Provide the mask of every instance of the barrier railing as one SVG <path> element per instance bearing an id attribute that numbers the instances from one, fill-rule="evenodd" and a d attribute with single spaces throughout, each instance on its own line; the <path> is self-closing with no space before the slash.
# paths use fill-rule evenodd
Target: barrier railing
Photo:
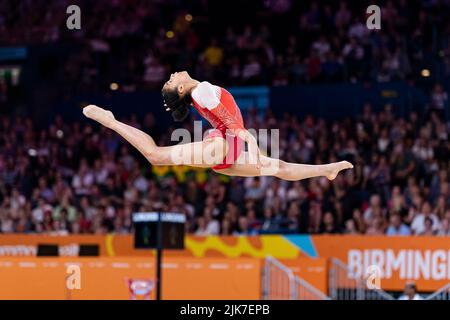
<path id="1" fill-rule="evenodd" d="M 277 260 L 271 257 L 266 257 L 265 262 L 263 273 L 263 300 L 291 300 L 295 296 L 294 275 L 292 271 L 287 267 Z"/>
<path id="2" fill-rule="evenodd" d="M 450 283 L 449 283 L 443 287 L 435 292 L 427 296 L 424 300 L 450 300 Z"/>
<path id="3" fill-rule="evenodd" d="M 328 300 L 329 298 L 324 294 L 306 281 L 294 275 L 291 269 L 290 269 L 277 260 L 271 257 L 266 257 L 263 272 L 262 290 L 263 290 L 262 296 L 264 300 Z"/>
<path id="4" fill-rule="evenodd" d="M 331 299 L 336 300 L 394 300 L 394 297 L 381 289 L 368 289 L 366 285 L 367 281 L 366 277 L 357 277 L 348 266 L 338 259 L 332 257 L 329 272 L 329 281 L 328 286 Z"/>
<path id="5" fill-rule="evenodd" d="M 303 279 L 302 279 L 295 275 L 294 279 L 296 290 L 295 290 L 297 295 L 295 300 L 330 300 L 330 297 L 329 297 L 324 294 L 319 290 Z"/>

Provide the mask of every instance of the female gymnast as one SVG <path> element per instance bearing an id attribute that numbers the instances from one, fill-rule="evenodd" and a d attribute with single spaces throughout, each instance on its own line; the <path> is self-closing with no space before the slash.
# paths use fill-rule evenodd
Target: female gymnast
<path id="1" fill-rule="evenodd" d="M 245 128 L 241 113 L 231 94 L 223 88 L 213 85 L 206 81 L 200 82 L 190 77 L 187 71 L 172 73 L 162 89 L 162 94 L 166 111 L 170 111 L 175 121 L 182 121 L 187 118 L 191 105 L 211 124 L 214 129 L 208 133 L 202 141 L 168 146 L 157 146 L 152 138 L 142 131 L 116 120 L 112 112 L 93 105 L 89 105 L 83 109 L 84 115 L 115 131 L 141 152 L 146 159 L 153 165 L 187 165 L 197 167 L 211 168 L 219 173 L 231 176 L 251 177 L 258 176 L 272 176 L 291 181 L 324 176 L 330 180 L 334 179 L 341 170 L 353 168 L 351 163 L 344 161 L 320 165 L 311 165 L 290 163 L 263 155 L 258 146 L 256 138 Z M 245 152 L 245 142 L 249 146 Z"/>

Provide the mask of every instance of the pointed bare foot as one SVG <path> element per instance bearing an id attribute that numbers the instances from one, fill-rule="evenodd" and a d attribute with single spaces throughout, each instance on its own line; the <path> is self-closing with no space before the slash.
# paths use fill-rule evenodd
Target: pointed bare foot
<path id="1" fill-rule="evenodd" d="M 85 107 L 84 106 L 83 113 L 84 115 L 89 118 L 98 122 L 107 127 L 115 120 L 114 116 L 112 112 L 108 110 L 106 110 L 95 105 L 89 105 Z"/>
<path id="2" fill-rule="evenodd" d="M 341 170 L 349 169 L 353 168 L 353 166 L 350 162 L 346 161 L 341 161 L 335 163 L 329 164 L 329 173 L 325 176 L 330 180 L 334 180 L 338 174 Z"/>

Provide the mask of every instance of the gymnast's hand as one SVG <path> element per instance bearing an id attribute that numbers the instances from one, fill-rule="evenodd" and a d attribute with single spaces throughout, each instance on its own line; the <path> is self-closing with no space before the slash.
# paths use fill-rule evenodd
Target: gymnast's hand
<path id="1" fill-rule="evenodd" d="M 239 130 L 238 135 L 240 138 L 247 142 L 248 146 L 249 156 L 249 160 L 251 164 L 255 164 L 258 170 L 262 168 L 261 157 L 261 153 L 256 139 L 249 131 L 244 129 L 245 130 Z"/>
<path id="2" fill-rule="evenodd" d="M 83 108 L 83 114 L 87 117 L 98 122 L 107 127 L 110 127 L 115 120 L 114 116 L 112 112 L 99 107 L 94 105 L 89 105 Z"/>

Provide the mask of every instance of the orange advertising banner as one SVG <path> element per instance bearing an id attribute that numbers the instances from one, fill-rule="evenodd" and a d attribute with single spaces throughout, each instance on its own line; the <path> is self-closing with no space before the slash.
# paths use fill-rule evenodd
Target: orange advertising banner
<path id="1" fill-rule="evenodd" d="M 381 278 L 381 287 L 386 290 L 403 290 L 405 283 L 410 280 L 415 281 L 420 291 L 434 291 L 450 282 L 450 237 L 421 237 L 417 236 L 403 237 L 372 236 L 322 235 L 267 235 L 247 237 L 243 236 L 229 236 L 225 237 L 213 236 L 200 237 L 189 235 L 185 238 L 186 250 L 166 251 L 165 256 L 170 257 L 186 257 L 209 258 L 217 257 L 238 258 L 244 257 L 263 258 L 269 255 L 290 265 L 286 260 L 321 258 L 325 259 L 336 258 L 340 260 L 350 268 L 349 276 L 369 275 L 367 271 L 376 272 Z M 25 256 L 36 256 L 37 244 L 58 244 L 61 256 L 72 257 L 77 256 L 80 244 L 98 244 L 101 256 L 118 257 L 145 257 L 153 256 L 153 250 L 137 250 L 133 248 L 133 237 L 129 235 L 96 235 L 62 236 L 22 235 L 0 235 L 0 257 Z M 298 274 L 305 279 L 304 274 Z M 317 283 L 318 288 L 323 286 Z"/>
<path id="2" fill-rule="evenodd" d="M 350 270 L 349 276 L 357 277 L 362 275 L 369 276 L 380 276 L 381 287 L 386 290 L 403 290 L 406 281 L 414 281 L 419 291 L 434 291 L 450 283 L 450 237 L 427 237 L 413 236 L 409 237 L 345 236 L 314 236 L 313 241 L 318 256 L 336 258 L 347 264 Z"/>
<path id="3" fill-rule="evenodd" d="M 328 293 L 327 278 L 327 259 L 323 258 L 317 258 L 313 259 L 309 258 L 299 258 L 297 259 L 280 259 L 279 261 L 293 271 L 294 275 L 298 276 L 319 290 L 326 295 Z"/>
<path id="4" fill-rule="evenodd" d="M 129 299 L 133 298 L 142 299 L 145 295 L 139 295 L 144 286 L 130 291 L 129 283 L 139 284 L 136 280 L 150 284 L 150 288 L 154 286 L 155 268 L 154 260 L 136 257 L 114 258 L 109 257 L 97 258 L 23 258 L 0 258 L 0 300 L 31 299 L 54 299 L 58 300 L 67 299 Z M 221 258 L 165 258 L 163 264 L 162 298 L 178 300 L 183 299 L 203 300 L 218 299 L 228 300 L 237 299 L 261 299 L 261 264 L 260 259 L 250 258 L 233 259 Z M 148 297 L 154 299 L 155 293 L 154 288 Z M 78 271 L 72 268 L 78 266 Z"/>

